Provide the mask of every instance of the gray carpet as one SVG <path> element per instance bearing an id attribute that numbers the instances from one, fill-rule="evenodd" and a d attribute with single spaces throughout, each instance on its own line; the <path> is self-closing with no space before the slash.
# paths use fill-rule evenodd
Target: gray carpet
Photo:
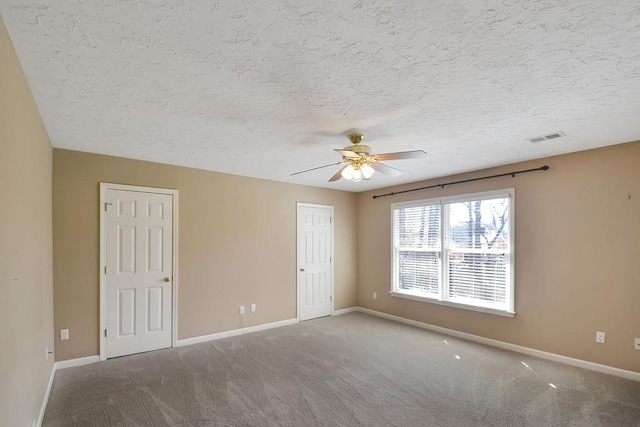
<path id="1" fill-rule="evenodd" d="M 125 357 L 57 372 L 43 426 L 448 426 L 640 426 L 640 383 L 496 349 L 359 313 L 319 319 L 294 325 L 191 346 Z"/>

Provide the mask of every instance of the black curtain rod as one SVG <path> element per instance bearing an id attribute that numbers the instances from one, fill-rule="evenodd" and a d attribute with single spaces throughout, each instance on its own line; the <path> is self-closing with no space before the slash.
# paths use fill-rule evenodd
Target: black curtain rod
<path id="1" fill-rule="evenodd" d="M 433 185 L 417 188 L 395 192 L 372 196 L 373 199 L 400 194 L 434 188 L 443 188 L 450 185 L 465 183 L 483 180 L 496 178 L 500 177 L 509 176 L 515 177 L 516 175 L 526 173 L 538 171 L 545 171 L 550 168 L 547 164 L 538 168 L 517 171 L 494 175 L 475 178 Z"/>

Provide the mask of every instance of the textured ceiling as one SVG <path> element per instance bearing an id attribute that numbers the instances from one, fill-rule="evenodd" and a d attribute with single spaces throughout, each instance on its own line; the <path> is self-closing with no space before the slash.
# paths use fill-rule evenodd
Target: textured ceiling
<path id="1" fill-rule="evenodd" d="M 424 1 L 389 0 L 353 1 L 117 1 L 82 0 L 34 1 L 2 0 L 0 8 L 54 147 L 161 162 L 275 180 L 356 191 L 371 189 L 524 160 L 640 139 L 640 3 L 636 1 Z M 427 159 L 389 162 L 406 172 L 398 179 L 376 174 L 370 181 L 327 183 L 337 166 L 291 177 L 289 173 L 341 160 L 332 150 L 349 144 L 343 134 L 350 129 L 360 130 L 375 153 L 421 149 L 430 153 Z M 525 139 L 562 130 L 568 137 L 532 144 Z"/>

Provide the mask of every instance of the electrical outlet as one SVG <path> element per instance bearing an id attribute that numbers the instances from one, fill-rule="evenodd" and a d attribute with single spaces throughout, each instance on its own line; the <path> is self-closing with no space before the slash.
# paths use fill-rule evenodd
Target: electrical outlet
<path id="1" fill-rule="evenodd" d="M 605 342 L 605 332 L 598 331 L 596 334 L 596 342 L 604 344 Z"/>
<path id="2" fill-rule="evenodd" d="M 69 338 L 69 329 L 61 329 L 60 332 L 60 340 L 68 340 Z"/>
<path id="3" fill-rule="evenodd" d="M 241 315 L 244 315 L 245 313 L 245 306 L 240 306 L 239 311 Z"/>
<path id="4" fill-rule="evenodd" d="M 251 307 L 250 308 L 251 312 L 256 312 L 256 304 L 251 304 Z"/>
<path id="5" fill-rule="evenodd" d="M 377 299 L 377 292 L 373 292 L 373 299 Z"/>
<path id="6" fill-rule="evenodd" d="M 635 350 L 640 350 L 640 338 L 635 338 L 635 341 L 634 346 Z"/>

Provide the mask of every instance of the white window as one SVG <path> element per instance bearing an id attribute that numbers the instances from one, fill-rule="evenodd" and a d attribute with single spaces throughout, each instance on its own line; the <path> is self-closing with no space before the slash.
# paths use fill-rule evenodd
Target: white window
<path id="1" fill-rule="evenodd" d="M 392 204 L 392 295 L 406 298 L 509 316 L 514 315 L 514 292 L 513 288 L 514 266 L 514 189 L 443 198 Z"/>

